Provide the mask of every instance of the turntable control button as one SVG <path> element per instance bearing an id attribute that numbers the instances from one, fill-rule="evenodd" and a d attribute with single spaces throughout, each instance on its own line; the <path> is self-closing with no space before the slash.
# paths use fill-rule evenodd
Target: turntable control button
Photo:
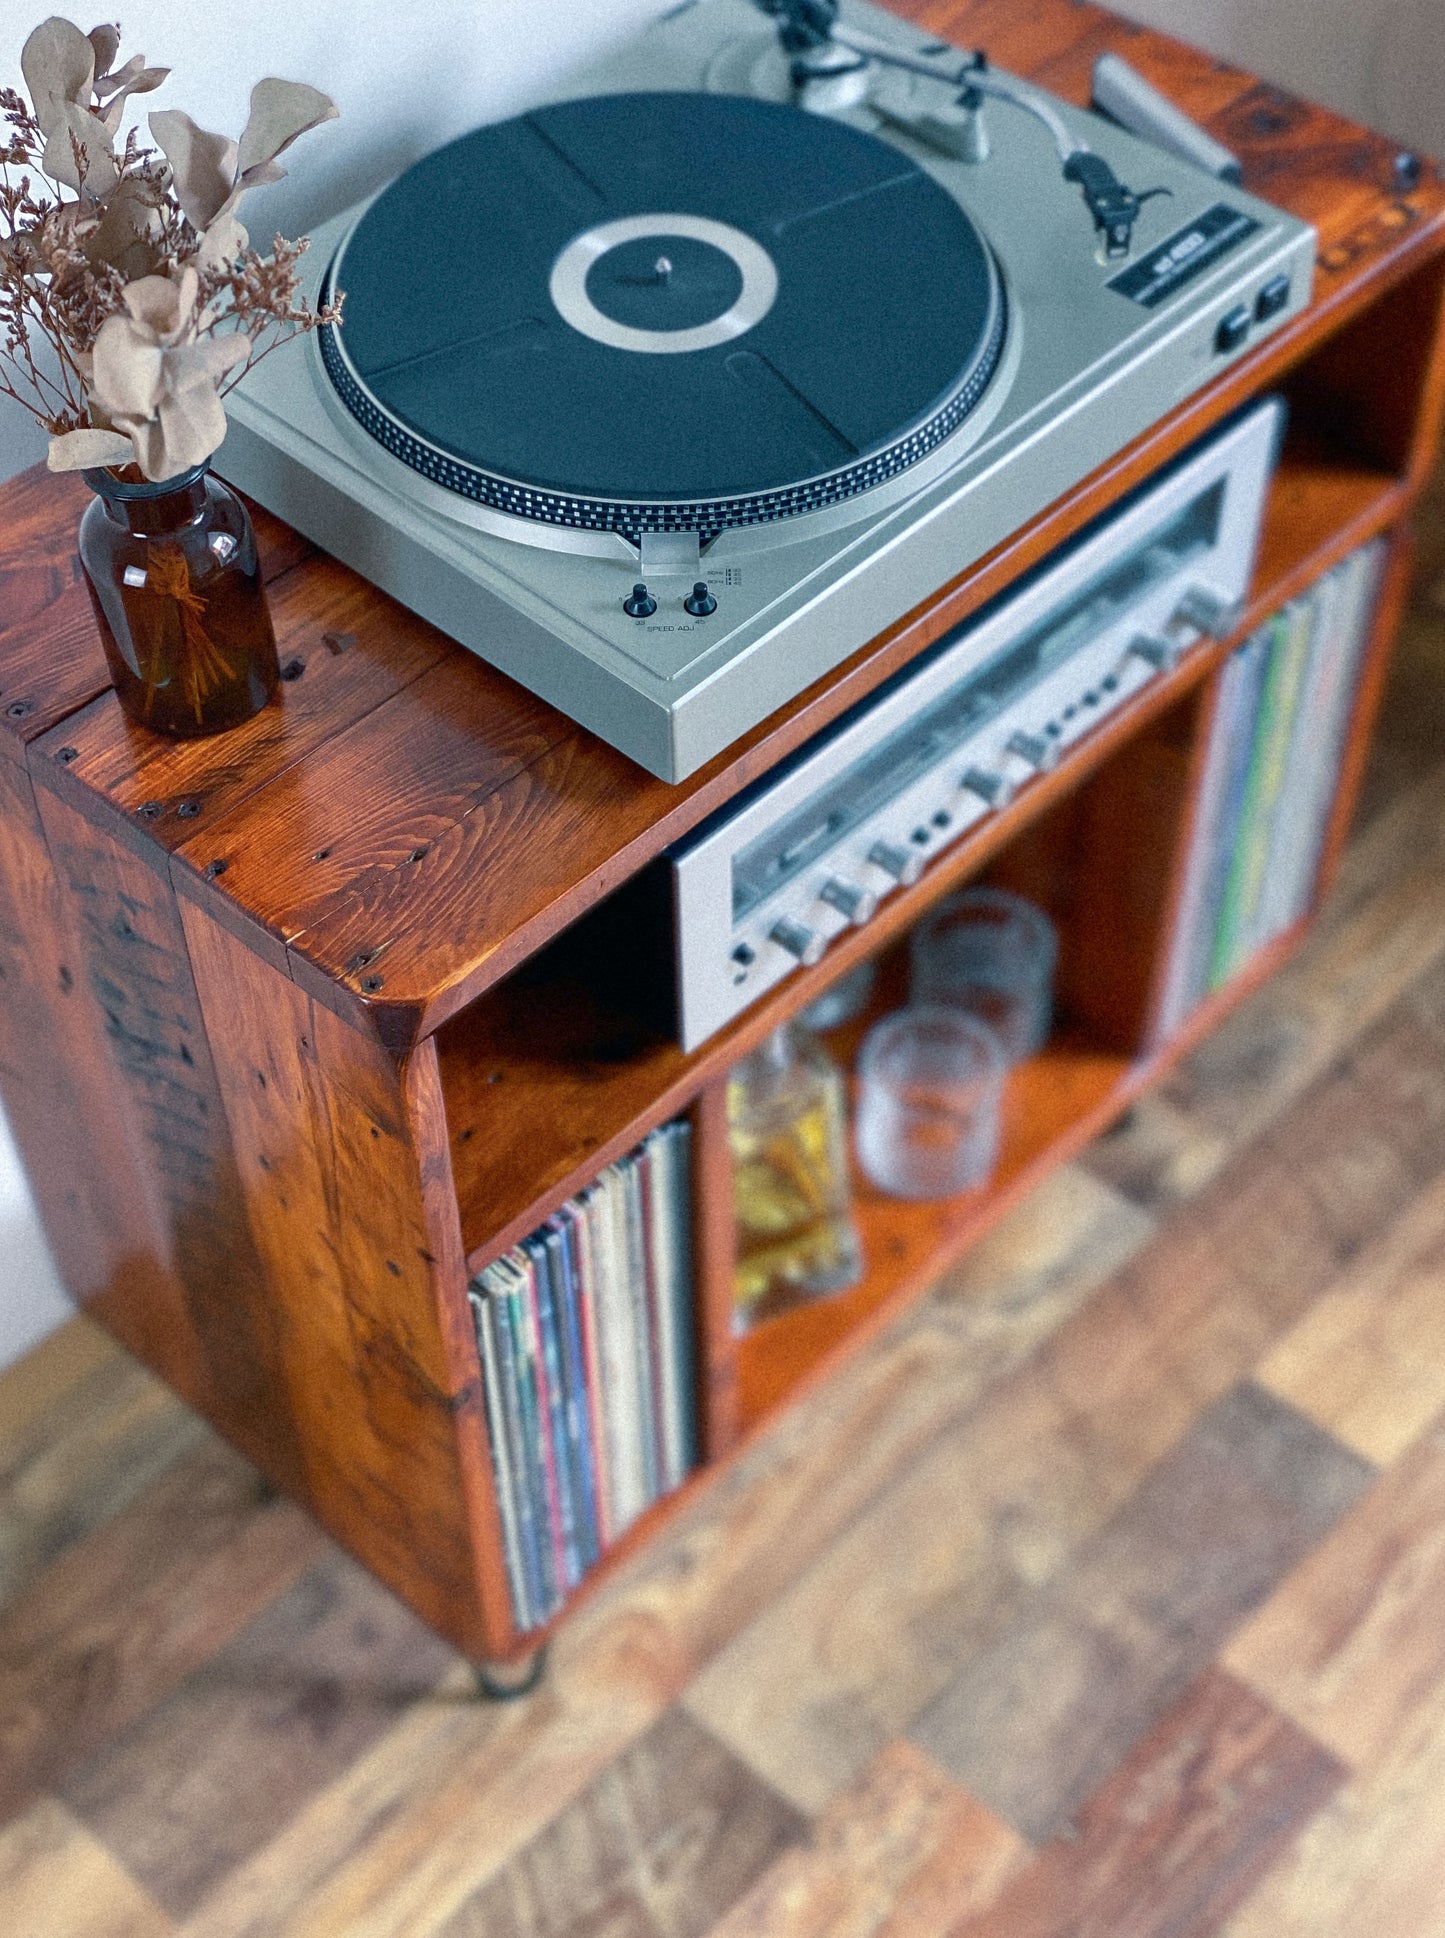
<path id="1" fill-rule="evenodd" d="M 1286 308 L 1290 298 L 1291 284 L 1289 275 L 1282 273 L 1273 277 L 1262 286 L 1256 296 L 1254 310 L 1256 321 L 1265 322 Z"/>
<path id="2" fill-rule="evenodd" d="M 775 922 L 769 933 L 771 939 L 806 966 L 812 966 L 820 960 L 826 948 L 826 940 L 819 932 L 785 917 Z"/>
<path id="3" fill-rule="evenodd" d="M 697 617 L 708 616 L 716 610 L 717 601 L 710 593 L 706 582 L 699 581 L 694 584 L 691 594 L 683 600 L 684 609 L 690 614 Z"/>
<path id="4" fill-rule="evenodd" d="M 624 611 L 630 616 L 636 618 L 647 618 L 657 611 L 657 602 L 650 594 L 645 583 L 637 581 L 634 585 L 631 595 L 623 602 Z"/>
<path id="5" fill-rule="evenodd" d="M 871 919 L 877 908 L 877 898 L 872 891 L 840 878 L 831 877 L 820 890 L 820 898 L 843 914 L 852 925 L 861 926 Z"/>
<path id="6" fill-rule="evenodd" d="M 1248 336 L 1251 322 L 1251 313 L 1246 305 L 1238 305 L 1226 312 L 1219 322 L 1215 334 L 1215 348 L 1218 353 L 1227 354 L 1238 348 Z"/>
<path id="7" fill-rule="evenodd" d="M 909 852 L 887 843 L 877 843 L 870 849 L 867 860 L 902 885 L 910 885 L 918 880 L 924 868 L 926 857 L 917 851 Z"/>

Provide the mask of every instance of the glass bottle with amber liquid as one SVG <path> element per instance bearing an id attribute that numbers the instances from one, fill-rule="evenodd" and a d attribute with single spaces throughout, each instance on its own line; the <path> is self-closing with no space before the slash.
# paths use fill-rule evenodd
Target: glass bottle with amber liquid
<path id="1" fill-rule="evenodd" d="M 138 725 L 175 738 L 201 737 L 236 726 L 262 709 L 278 688 L 279 660 L 262 581 L 253 526 L 242 500 L 201 465 L 166 482 L 130 481 L 102 469 L 84 475 L 96 495 L 80 522 L 79 549 L 116 694 L 127 717 Z"/>
<path id="2" fill-rule="evenodd" d="M 732 1071 L 727 1088 L 736 1229 L 734 1326 L 739 1331 L 856 1283 L 862 1272 L 861 1250 L 852 1216 L 847 1154 L 846 1101 L 843 1073 L 807 1029 L 785 1024 Z"/>

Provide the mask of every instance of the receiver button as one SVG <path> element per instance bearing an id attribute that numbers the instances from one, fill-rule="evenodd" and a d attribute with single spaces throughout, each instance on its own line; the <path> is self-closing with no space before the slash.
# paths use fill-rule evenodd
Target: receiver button
<path id="1" fill-rule="evenodd" d="M 1000 809 L 1008 805 L 1013 793 L 1012 784 L 1001 774 L 986 771 L 977 767 L 970 767 L 961 778 L 960 786 L 975 795 L 990 807 Z"/>
<path id="2" fill-rule="evenodd" d="M 1046 771 L 1055 765 L 1059 756 L 1059 748 L 1044 738 L 1019 731 L 1011 735 L 1006 744 L 1005 752 L 1012 755 L 1037 772 Z"/>

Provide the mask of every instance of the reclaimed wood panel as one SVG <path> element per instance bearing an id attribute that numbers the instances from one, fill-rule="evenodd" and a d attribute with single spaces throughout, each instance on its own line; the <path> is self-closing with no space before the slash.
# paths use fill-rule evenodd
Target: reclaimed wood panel
<path id="1" fill-rule="evenodd" d="M 162 1251 L 154 1274 L 143 1256 L 123 1282 L 99 1288 L 88 1309 L 237 1444 L 289 1481 L 296 1476 L 294 1449 L 284 1419 L 264 1415 L 264 1392 L 275 1345 L 275 1320 L 264 1299 L 262 1271 L 243 1204 L 212 1055 L 198 1003 L 182 926 L 168 877 L 43 788 L 38 800 L 77 952 L 74 975 L 103 1055 L 91 1081 L 101 1107 L 113 1097 L 118 1124 L 101 1119 L 106 1138 L 135 1158 L 135 1204 L 148 1205 Z"/>
<path id="2" fill-rule="evenodd" d="M 290 1424 L 299 1468 L 291 1483 L 331 1531 L 460 1647 L 475 1656 L 487 1653 L 469 1509 L 496 1511 L 485 1460 L 480 1374 L 474 1340 L 468 1340 L 460 1232 L 437 1211 L 428 1176 L 446 1154 L 425 1149 L 407 1091 L 409 1077 L 382 1052 L 325 1012 L 187 901 L 182 907 L 199 999 L 222 1071 L 221 1094 L 245 1209 L 263 1260 L 266 1305 L 275 1315 L 276 1339 L 261 1400 L 267 1419 Z M 492 1653 L 511 1635 L 508 1622 L 493 1633 Z"/>
<path id="3" fill-rule="evenodd" d="M 317 557 L 270 588 L 269 602 L 284 674 L 275 701 L 250 720 L 215 739 L 170 740 L 129 724 L 111 692 L 64 720 L 38 747 L 36 757 L 58 759 L 57 785 L 83 808 L 98 795 L 120 816 L 137 818 L 152 841 L 169 851 L 205 838 L 245 798 L 289 771 L 456 650 L 444 637 L 331 559 Z M 373 789 L 368 776 L 335 806 L 354 815 Z"/>

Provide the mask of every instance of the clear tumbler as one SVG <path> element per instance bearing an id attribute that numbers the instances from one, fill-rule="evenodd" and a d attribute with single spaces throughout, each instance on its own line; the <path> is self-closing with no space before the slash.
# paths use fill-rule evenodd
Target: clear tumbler
<path id="1" fill-rule="evenodd" d="M 1050 1030 L 1057 935 L 1051 920 L 1031 902 L 1007 890 L 979 886 L 949 898 L 912 933 L 910 1000 L 916 1004 L 946 1003 L 957 1006 L 985 1022 L 996 1034 L 1009 1065 L 1019 1062 L 1042 1049 Z"/>
<path id="2" fill-rule="evenodd" d="M 881 1189 L 894 1196 L 915 1199 L 941 1198 L 985 1183 L 993 1170 L 999 1144 L 1000 1104 L 1007 1064 L 997 1037 L 984 1022 L 953 1005 L 923 1005 L 898 1011 L 880 1021 L 865 1037 L 856 1067 L 859 1081 L 855 1137 L 859 1162 L 866 1175 Z"/>

